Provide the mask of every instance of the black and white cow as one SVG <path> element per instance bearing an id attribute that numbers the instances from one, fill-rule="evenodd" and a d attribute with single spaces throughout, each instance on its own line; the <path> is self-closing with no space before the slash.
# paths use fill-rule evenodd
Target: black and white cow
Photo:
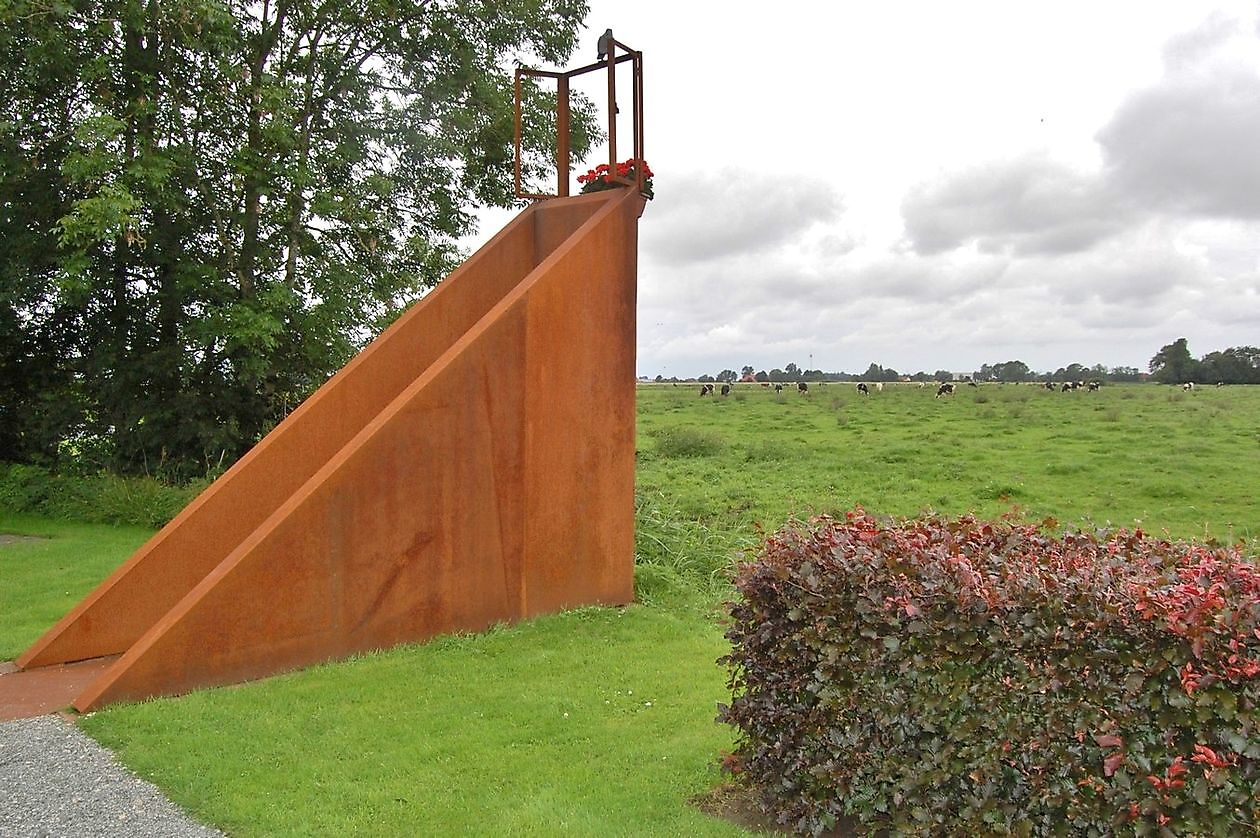
<path id="1" fill-rule="evenodd" d="M 944 395 L 954 395 L 955 391 L 955 385 L 950 382 L 944 382 L 939 385 L 936 394 L 936 398 L 939 398 Z"/>

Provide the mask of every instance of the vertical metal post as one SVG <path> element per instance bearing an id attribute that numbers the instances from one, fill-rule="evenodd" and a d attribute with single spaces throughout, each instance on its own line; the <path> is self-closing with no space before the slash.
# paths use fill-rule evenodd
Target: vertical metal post
<path id="1" fill-rule="evenodd" d="M 607 65 L 607 76 L 609 120 L 608 142 L 609 148 L 609 165 L 610 173 L 616 174 L 617 153 L 616 148 L 616 135 L 618 107 L 616 101 L 616 82 L 615 71 L 616 67 L 615 44 L 610 37 L 608 46 L 606 59 Z"/>
<path id="2" fill-rule="evenodd" d="M 522 68 L 517 68 L 514 81 L 515 113 L 514 138 L 514 176 L 515 194 L 519 196 L 522 192 L 522 164 L 521 160 L 522 136 L 522 109 L 521 105 L 522 87 Z"/>
<path id="3" fill-rule="evenodd" d="M 635 51 L 632 65 L 633 75 L 632 79 L 634 136 L 633 140 L 636 176 L 636 188 L 642 193 L 645 182 L 644 165 L 645 156 L 643 148 L 644 137 L 642 119 L 642 53 Z"/>
<path id="4" fill-rule="evenodd" d="M 570 110 L 569 77 L 565 75 L 559 77 L 557 81 L 557 143 L 558 197 L 567 197 L 570 193 Z"/>

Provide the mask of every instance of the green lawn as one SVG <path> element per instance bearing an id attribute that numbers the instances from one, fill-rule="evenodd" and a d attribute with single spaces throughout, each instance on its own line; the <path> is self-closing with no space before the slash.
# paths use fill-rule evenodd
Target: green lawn
<path id="1" fill-rule="evenodd" d="M 743 385 L 730 398 L 698 397 L 696 387 L 640 387 L 637 606 L 618 610 L 586 609 L 480 635 L 403 648 L 243 686 L 107 709 L 81 720 L 84 727 L 199 817 L 239 835 L 306 834 L 644 835 L 741 834 L 689 807 L 687 799 L 718 782 L 715 760 L 731 744 L 729 734 L 712 721 L 724 693 L 724 674 L 715 662 L 725 649 L 713 606 L 727 592 L 722 573 L 739 548 L 793 515 L 840 512 L 858 503 L 879 514 L 912 515 L 924 510 L 1053 517 L 1066 526 L 1125 525 L 1174 536 L 1256 540 L 1260 533 L 1256 474 L 1260 472 L 1260 388 L 1208 389 L 1191 394 L 1149 384 L 1062 395 L 1026 386 L 964 388 L 950 400 L 905 384 L 860 398 L 851 385 L 831 384 L 805 397 Z M 0 530 L 47 532 L 53 542 L 0 547 L 1 642 L 22 648 L 143 539 L 145 532 L 3 517 Z M 23 609 L 22 627 L 10 630 L 8 616 Z"/>
<path id="2" fill-rule="evenodd" d="M 635 605 L 626 609 L 584 609 L 473 637 L 450 638 L 315 668 L 235 688 L 204 691 L 187 697 L 112 708 L 81 719 L 82 726 L 190 811 L 236 835 L 732 835 L 740 832 L 700 813 L 685 801 L 719 781 L 714 759 L 731 738 L 713 719 L 725 685 L 715 661 L 724 648 L 713 624 Z"/>
<path id="3" fill-rule="evenodd" d="M 0 660 L 12 659 L 36 640 L 149 537 L 152 531 L 139 528 L 77 523 L 16 515 L 0 510 L 0 533 L 16 533 L 42 537 L 37 541 L 24 541 L 0 546 Z"/>

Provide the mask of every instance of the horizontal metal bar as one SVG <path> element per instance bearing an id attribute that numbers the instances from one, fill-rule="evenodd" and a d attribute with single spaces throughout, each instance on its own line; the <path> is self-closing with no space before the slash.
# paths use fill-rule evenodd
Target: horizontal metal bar
<path id="1" fill-rule="evenodd" d="M 566 77 L 568 74 L 563 72 L 553 71 L 539 70 L 523 67 L 517 67 L 517 73 L 536 77 L 545 77 L 557 79 Z"/>
<path id="2" fill-rule="evenodd" d="M 598 62 L 566 72 L 564 75 L 571 77 L 607 68 L 607 63 L 605 59 Z M 626 61 L 633 60 L 634 56 L 630 54 L 615 57 L 614 64 L 624 63 Z"/>

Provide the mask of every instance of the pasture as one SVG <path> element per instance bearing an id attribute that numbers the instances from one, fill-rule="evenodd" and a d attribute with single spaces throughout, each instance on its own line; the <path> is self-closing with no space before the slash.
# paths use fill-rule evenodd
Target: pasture
<path id="1" fill-rule="evenodd" d="M 956 395 L 936 398 L 934 388 L 900 383 L 863 397 L 851 383 L 813 384 L 807 397 L 789 389 L 778 395 L 757 385 L 740 384 L 729 397 L 698 396 L 698 386 L 640 386 L 638 488 L 641 496 L 668 498 L 681 514 L 723 528 L 742 529 L 756 521 L 773 528 L 786 516 L 841 512 L 857 504 L 882 515 L 911 516 L 926 510 L 994 516 L 1012 511 L 1037 520 L 1052 517 L 1065 526 L 1134 526 L 1179 537 L 1255 540 L 1260 534 L 1256 473 L 1260 465 L 1260 389 L 1241 387 L 1204 388 L 1192 393 L 1156 385 L 1111 385 L 1097 392 L 1050 392 L 1037 385 L 960 386 Z"/>
<path id="2" fill-rule="evenodd" d="M 725 695 L 719 603 L 728 593 L 724 572 L 743 547 L 792 516 L 839 514 L 859 503 L 873 513 L 906 517 L 925 511 L 1052 519 L 1061 527 L 1134 526 L 1173 537 L 1247 541 L 1255 548 L 1260 531 L 1256 473 L 1260 472 L 1260 388 L 1229 387 L 1188 393 L 1154 385 L 1106 386 L 1099 392 L 1057 393 L 1026 385 L 963 387 L 951 399 L 902 383 L 863 398 L 851 384 L 832 383 L 803 396 L 742 383 L 730 396 L 698 396 L 699 386 L 639 386 L 637 587 L 639 603 L 624 609 L 584 609 L 478 635 L 437 640 L 236 687 L 106 709 L 81 720 L 83 727 L 198 817 L 236 834 L 483 834 L 736 835 L 741 830 L 698 812 L 687 800 L 719 782 L 716 760 L 732 742 L 712 718 Z M 135 533 L 0 516 L 0 529 L 54 535 L 58 567 L 77 550 L 92 554 L 92 573 L 101 574 L 125 558 Z M 22 592 L 11 601 L 53 598 L 6 641 L 10 649 L 26 645 L 88 578 L 41 586 L 34 544 L 0 547 L 32 556 L 17 576 L 14 563 L 0 560 L 0 590 Z"/>

